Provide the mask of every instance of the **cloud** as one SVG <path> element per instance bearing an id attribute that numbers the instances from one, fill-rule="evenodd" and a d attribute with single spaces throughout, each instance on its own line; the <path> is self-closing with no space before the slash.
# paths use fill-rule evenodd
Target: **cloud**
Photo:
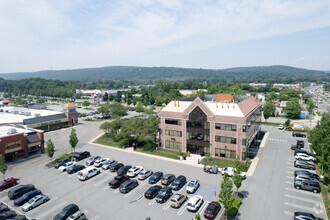
<path id="1" fill-rule="evenodd" d="M 3 1 L 0 7 L 0 27 L 2 31 L 0 38 L 0 58 L 3 64 L 0 68 L 0 72 L 48 69 L 53 66 L 57 69 L 96 66 L 121 65 L 142 65 L 146 66 L 161 65 L 168 62 L 162 59 L 167 56 L 176 56 L 229 44 L 286 35 L 330 26 L 330 2 L 321 0 L 222 0 L 216 1 L 194 0 L 153 0 L 101 1 L 68 1 L 62 0 L 58 1 L 42 0 L 28 1 L 13 0 Z M 189 65 L 186 60 L 182 65 Z"/>

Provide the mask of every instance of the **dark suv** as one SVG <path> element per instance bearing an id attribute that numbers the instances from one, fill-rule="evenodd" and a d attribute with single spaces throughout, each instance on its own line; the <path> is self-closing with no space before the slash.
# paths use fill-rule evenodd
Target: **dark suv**
<path id="1" fill-rule="evenodd" d="M 316 180 L 295 180 L 294 183 L 294 187 L 297 189 L 302 189 L 312 191 L 315 193 L 319 193 L 321 190 L 321 188 L 319 182 Z"/>
<path id="2" fill-rule="evenodd" d="M 176 177 L 172 174 L 167 174 L 161 179 L 161 183 L 164 185 L 170 185 L 173 181 L 175 178 Z"/>
<path id="3" fill-rule="evenodd" d="M 294 220 L 308 220 L 306 219 L 311 220 L 323 220 L 319 218 L 314 216 L 313 214 L 305 212 L 295 212 L 294 215 Z"/>
<path id="4" fill-rule="evenodd" d="M 112 164 L 109 166 L 109 170 L 112 172 L 115 172 L 120 168 L 125 165 L 122 163 L 114 163 L 116 164 Z"/>
<path id="5" fill-rule="evenodd" d="M 28 192 L 23 195 L 23 196 L 16 199 L 15 198 L 14 205 L 16 206 L 20 206 L 27 202 L 32 198 L 42 193 L 41 192 L 40 190 L 34 190 L 29 192 Z"/>
<path id="6" fill-rule="evenodd" d="M 127 180 L 120 185 L 119 190 L 122 193 L 127 193 L 131 191 L 133 189 L 139 185 L 137 180 L 133 179 L 128 179 L 130 180 Z"/>
<path id="7" fill-rule="evenodd" d="M 172 192 L 172 188 L 168 186 L 167 186 L 163 188 L 159 191 L 159 192 L 156 197 L 156 201 L 159 203 L 163 203 L 167 201 L 172 195 L 173 194 Z"/>
<path id="8" fill-rule="evenodd" d="M 19 197 L 20 197 L 26 193 L 30 191 L 35 190 L 35 186 L 31 184 L 26 184 L 28 185 L 20 185 L 14 188 L 9 191 L 8 192 L 8 197 L 13 200 L 14 199 L 18 198 Z"/>
<path id="9" fill-rule="evenodd" d="M 179 176 L 172 182 L 171 187 L 173 190 L 178 190 L 186 184 L 186 177 L 182 175 Z"/>
<path id="10" fill-rule="evenodd" d="M 158 182 L 163 176 L 163 172 L 159 171 L 157 172 L 156 172 L 150 177 L 148 181 L 150 185 L 151 184 L 154 184 Z"/>
<path id="11" fill-rule="evenodd" d="M 305 134 L 298 132 L 293 132 L 292 135 L 294 137 L 306 137 L 306 134 Z"/>
<path id="12" fill-rule="evenodd" d="M 311 164 L 305 161 L 299 160 L 295 160 L 294 162 L 294 166 L 300 168 L 315 170 L 316 168 L 314 164 Z"/>
<path id="13" fill-rule="evenodd" d="M 83 165 L 75 164 L 75 165 L 66 169 L 66 171 L 68 174 L 72 174 L 84 169 L 85 169 L 85 166 Z"/>
<path id="14" fill-rule="evenodd" d="M 79 161 L 84 159 L 90 157 L 90 152 L 86 151 L 82 152 L 79 152 L 74 155 L 72 159 L 74 161 Z"/>
<path id="15" fill-rule="evenodd" d="M 79 207 L 75 204 L 71 204 L 67 206 L 61 210 L 61 212 L 56 215 L 53 220 L 64 220 L 66 219 L 73 214 L 78 211 L 79 211 Z"/>
<path id="16" fill-rule="evenodd" d="M 302 140 L 297 140 L 296 143 L 296 145 L 301 146 L 299 147 L 304 148 L 304 141 Z"/>
<path id="17" fill-rule="evenodd" d="M 71 161 L 71 157 L 67 157 L 69 158 L 65 158 L 60 160 L 55 163 L 54 167 L 57 169 L 64 164 Z"/>
<path id="18" fill-rule="evenodd" d="M 124 166 L 123 166 L 117 170 L 117 175 L 125 175 L 132 166 L 128 165 Z"/>

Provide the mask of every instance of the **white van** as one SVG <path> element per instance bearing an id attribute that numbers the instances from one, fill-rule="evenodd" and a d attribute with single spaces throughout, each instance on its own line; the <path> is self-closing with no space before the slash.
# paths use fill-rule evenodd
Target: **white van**
<path id="1" fill-rule="evenodd" d="M 94 167 L 88 167 L 83 170 L 78 172 L 78 179 L 81 180 L 86 180 L 100 173 L 101 173 L 99 169 Z"/>

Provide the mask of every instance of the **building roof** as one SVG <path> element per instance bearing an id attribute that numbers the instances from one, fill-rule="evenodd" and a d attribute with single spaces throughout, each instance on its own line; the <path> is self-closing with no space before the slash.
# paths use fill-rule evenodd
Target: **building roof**
<path id="1" fill-rule="evenodd" d="M 238 107 L 239 107 L 243 115 L 246 116 L 250 113 L 259 105 L 260 105 L 259 101 L 257 101 L 255 97 L 251 96 L 251 97 L 242 101 L 238 103 Z"/>
<path id="2" fill-rule="evenodd" d="M 5 103 L 9 103 L 10 101 L 6 99 L 4 99 L 3 102 Z"/>
<path id="3" fill-rule="evenodd" d="M 70 103 L 68 103 L 64 105 L 63 104 L 63 108 L 70 108 L 77 107 L 75 105 L 69 102 Z"/>
<path id="4" fill-rule="evenodd" d="M 0 138 L 19 134 L 31 133 L 35 133 L 36 131 L 29 129 L 21 128 L 23 127 L 13 126 L 8 125 L 6 126 L 0 126 Z M 11 135 L 9 131 L 13 130 L 14 128 L 15 130 L 15 134 L 14 131 Z"/>
<path id="5" fill-rule="evenodd" d="M 8 103 L 9 107 L 10 106 L 16 105 L 13 103 Z"/>
<path id="6" fill-rule="evenodd" d="M 59 113 L 57 114 L 49 115 L 41 117 L 28 118 L 23 120 L 23 124 L 26 125 L 34 124 L 50 121 L 58 120 L 62 119 L 66 119 L 67 118 L 65 114 L 63 113 Z"/>

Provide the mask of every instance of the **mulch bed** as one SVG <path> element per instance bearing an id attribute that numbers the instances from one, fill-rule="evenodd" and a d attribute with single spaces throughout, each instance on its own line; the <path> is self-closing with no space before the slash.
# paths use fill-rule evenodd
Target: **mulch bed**
<path id="1" fill-rule="evenodd" d="M 44 165 L 48 168 L 50 168 L 54 167 L 54 164 L 52 162 L 50 162 Z"/>

